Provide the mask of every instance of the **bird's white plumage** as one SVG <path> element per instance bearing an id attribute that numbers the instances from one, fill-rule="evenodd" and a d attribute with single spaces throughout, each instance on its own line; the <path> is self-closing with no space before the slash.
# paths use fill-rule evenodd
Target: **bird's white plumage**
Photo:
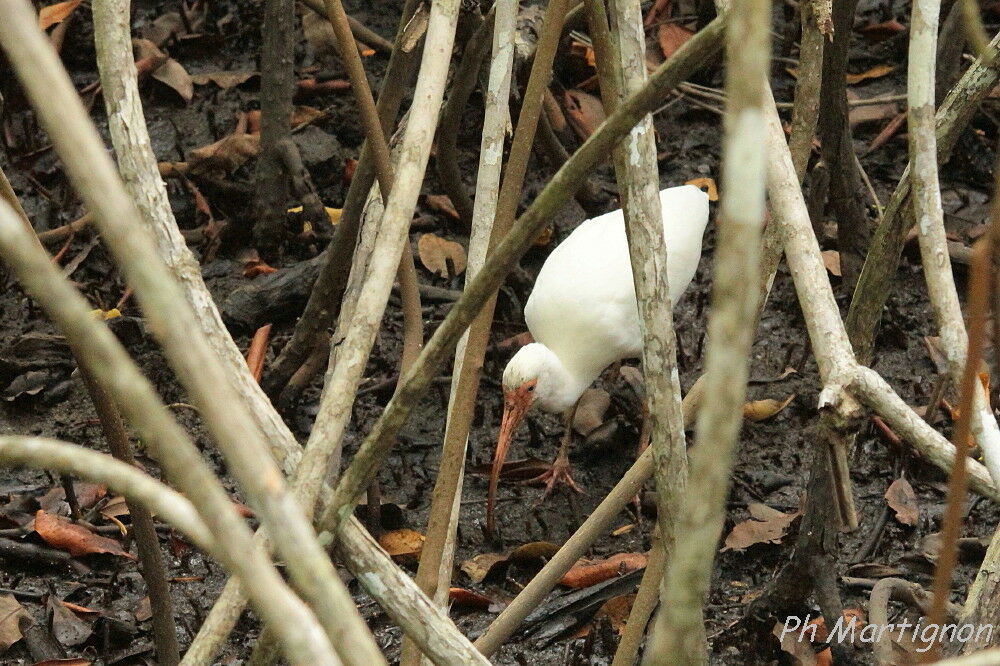
<path id="1" fill-rule="evenodd" d="M 513 385 L 531 378 L 539 378 L 537 400 L 544 409 L 555 412 L 567 409 L 607 366 L 616 361 L 640 355 L 643 344 L 622 210 L 617 210 L 584 222 L 553 250 L 541 269 L 524 312 L 527 325 L 538 344 L 524 347 L 510 362 L 504 376 L 504 385 Z M 676 304 L 694 276 L 701 253 L 701 243 L 709 212 L 707 195 L 696 187 L 682 186 L 663 190 L 660 194 L 668 259 L 668 279 L 672 304 Z M 551 376 L 551 381 L 544 381 L 543 373 Z"/>

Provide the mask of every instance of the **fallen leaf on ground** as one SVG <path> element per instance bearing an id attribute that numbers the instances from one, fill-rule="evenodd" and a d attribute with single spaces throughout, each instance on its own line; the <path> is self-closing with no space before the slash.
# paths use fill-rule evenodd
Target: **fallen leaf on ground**
<path id="1" fill-rule="evenodd" d="M 151 601 L 149 597 L 145 596 L 139 601 L 133 614 L 137 622 L 144 622 L 152 617 Z"/>
<path id="2" fill-rule="evenodd" d="M 89 660 L 81 658 L 61 658 L 41 661 L 32 663 L 32 666 L 90 666 L 93 662 Z"/>
<path id="3" fill-rule="evenodd" d="M 87 482 L 75 481 L 73 486 L 76 497 L 81 509 L 88 509 L 92 507 L 107 494 L 107 486 Z M 49 513 L 59 513 L 59 508 L 67 509 L 65 490 L 60 485 L 52 488 L 44 495 L 38 499 L 38 507 Z"/>
<path id="4" fill-rule="evenodd" d="M 529 330 L 506 338 L 496 345 L 498 349 L 505 350 L 516 350 L 534 341 L 533 337 Z"/>
<path id="5" fill-rule="evenodd" d="M 862 33 L 869 40 L 875 42 L 883 41 L 892 37 L 902 32 L 906 31 L 907 28 L 894 19 L 886 21 L 867 25 L 858 29 L 858 32 Z"/>
<path id="6" fill-rule="evenodd" d="M 474 583 L 479 583 L 494 574 L 499 572 L 500 567 L 505 568 L 508 563 L 507 555 L 495 553 L 483 553 L 466 560 L 461 563 L 460 568 Z"/>
<path id="7" fill-rule="evenodd" d="M 785 633 L 783 623 L 779 622 L 775 624 L 772 633 L 780 642 L 781 650 L 791 656 L 792 663 L 796 666 L 831 666 L 833 662 L 830 647 L 817 653 L 814 649 L 814 645 L 825 641 L 827 633 L 825 629 L 823 618 L 820 617 L 810 621 L 807 625 L 796 630 Z M 816 644 L 810 640 L 814 632 L 810 627 L 815 625 Z"/>
<path id="8" fill-rule="evenodd" d="M 389 555 L 396 559 L 418 558 L 423 546 L 425 536 L 409 528 L 404 528 L 385 532 L 379 537 L 378 542 Z"/>
<path id="9" fill-rule="evenodd" d="M 145 39 L 134 39 L 133 44 L 136 54 L 136 60 L 155 59 L 165 58 L 161 65 L 151 72 L 151 76 L 173 89 L 186 102 L 190 102 L 193 97 L 193 83 L 191 77 L 180 63 L 173 59 L 166 56 L 152 41 Z"/>
<path id="10" fill-rule="evenodd" d="M 573 420 L 573 429 L 582 436 L 588 435 L 604 422 L 604 416 L 610 405 L 611 401 L 610 394 L 602 389 L 594 388 L 587 388 L 578 401 Z"/>
<path id="11" fill-rule="evenodd" d="M 68 522 L 39 510 L 35 515 L 34 530 L 48 545 L 76 556 L 91 554 L 109 554 L 134 559 L 132 555 L 125 551 L 119 542 L 96 534 L 82 526 Z"/>
<path id="12" fill-rule="evenodd" d="M 539 565 L 551 558 L 559 549 L 557 545 L 547 542 L 532 542 L 516 548 L 506 555 L 495 553 L 484 553 L 464 561 L 460 566 L 461 570 L 468 575 L 473 582 L 478 583 L 488 578 L 495 579 L 503 574 L 511 563 L 526 567 Z"/>
<path id="13" fill-rule="evenodd" d="M 605 110 L 601 101 L 598 97 L 579 90 L 567 90 L 564 94 L 564 103 L 570 123 L 580 139 L 586 140 L 606 118 Z"/>
<path id="14" fill-rule="evenodd" d="M 722 551 L 733 550 L 742 550 L 756 544 L 763 543 L 779 543 L 786 533 L 789 526 L 802 513 L 798 511 L 790 514 L 786 514 L 760 503 L 753 503 L 748 506 L 752 518 L 738 523 L 727 536 Z"/>
<path id="15" fill-rule="evenodd" d="M 854 74 L 846 74 L 845 78 L 847 85 L 853 85 L 868 80 L 882 77 L 890 73 L 895 69 L 893 65 L 881 64 L 873 67 L 860 73 Z"/>
<path id="16" fill-rule="evenodd" d="M 12 594 L 0 594 L 0 655 L 8 649 L 15 643 L 21 640 L 22 636 L 18 624 L 20 617 L 31 618 L 28 613 Z"/>
<path id="17" fill-rule="evenodd" d="M 849 122 L 852 128 L 859 127 L 872 123 L 879 123 L 896 117 L 899 112 L 899 108 L 896 103 L 888 102 L 886 103 L 859 105 L 851 106 L 848 112 Z"/>
<path id="18" fill-rule="evenodd" d="M 709 201 L 713 202 L 718 201 L 719 198 L 716 181 L 712 178 L 708 177 L 701 177 L 686 181 L 684 185 L 692 185 L 699 188 L 707 194 Z"/>
<path id="19" fill-rule="evenodd" d="M 130 514 L 125 498 L 122 496 L 116 496 L 103 505 L 100 510 L 101 515 L 108 519 L 115 518 Z"/>
<path id="20" fill-rule="evenodd" d="M 839 251 L 833 250 L 826 250 L 821 253 L 824 266 L 825 266 L 828 272 L 836 277 L 841 277 L 842 275 L 840 257 Z"/>
<path id="21" fill-rule="evenodd" d="M 897 478 L 888 488 L 884 496 L 889 506 L 895 513 L 896 520 L 905 525 L 915 526 L 919 519 L 919 508 L 916 495 L 910 483 L 904 478 Z"/>
<path id="22" fill-rule="evenodd" d="M 239 133 L 229 135 L 211 144 L 190 151 L 188 157 L 188 165 L 191 173 L 198 174 L 217 173 L 221 175 L 226 175 L 239 167 L 251 157 L 258 155 L 260 144 L 260 136 L 255 134 Z"/>
<path id="23" fill-rule="evenodd" d="M 437 195 L 432 194 L 425 196 L 425 202 L 431 209 L 444 214 L 453 219 L 461 219 L 459 214 L 448 196 L 443 194 Z"/>
<path id="24" fill-rule="evenodd" d="M 486 610 L 493 604 L 492 600 L 483 595 L 464 588 L 452 587 L 449 590 L 449 599 L 450 603 L 459 608 L 481 610 Z"/>
<path id="25" fill-rule="evenodd" d="M 465 249 L 457 242 L 449 241 L 431 233 L 425 233 L 418 239 L 417 248 L 422 265 L 428 270 L 444 278 L 453 277 L 463 273 L 466 266 L 466 256 Z"/>
<path id="26" fill-rule="evenodd" d="M 561 585 L 573 588 L 584 588 L 617 577 L 646 566 L 647 556 L 641 553 L 620 553 L 603 560 L 579 564 L 571 568 L 560 580 Z"/>
<path id="27" fill-rule="evenodd" d="M 752 422 L 759 422 L 768 419 L 772 417 L 781 411 L 795 398 L 796 394 L 792 394 L 782 401 L 769 398 L 747 402 L 743 406 L 743 417 Z"/>
<path id="28" fill-rule="evenodd" d="M 72 611 L 59 602 L 54 596 L 50 594 L 46 605 L 51 619 L 52 632 L 57 641 L 63 646 L 72 647 L 82 644 L 89 639 L 93 632 L 91 624 L 83 620 Z"/>
<path id="29" fill-rule="evenodd" d="M 193 74 L 190 78 L 195 85 L 206 85 L 213 84 L 223 89 L 228 89 L 242 84 L 260 75 L 255 71 L 214 71 L 197 74 Z"/>
<path id="30" fill-rule="evenodd" d="M 82 0 L 66 0 L 66 1 L 47 6 L 40 9 L 38 17 L 40 29 L 44 31 L 53 26 L 64 21 L 81 4 Z"/>
<path id="31" fill-rule="evenodd" d="M 622 634 L 636 597 L 635 593 L 611 598 L 602 605 L 595 615 L 595 620 L 606 616 L 610 622 L 612 627 L 618 635 Z"/>
<path id="32" fill-rule="evenodd" d="M 684 43 L 694 35 L 693 31 L 680 25 L 673 23 L 664 23 L 659 26 L 657 33 L 657 37 L 660 48 L 665 59 L 669 59 Z"/>

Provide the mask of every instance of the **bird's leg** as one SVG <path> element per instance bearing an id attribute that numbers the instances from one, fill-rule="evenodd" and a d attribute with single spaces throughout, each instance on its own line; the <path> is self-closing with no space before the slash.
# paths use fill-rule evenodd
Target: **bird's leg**
<path id="1" fill-rule="evenodd" d="M 529 480 L 524 483 L 545 483 L 545 491 L 541 499 L 547 497 L 557 483 L 564 484 L 581 494 L 581 489 L 571 477 L 571 468 L 568 457 L 568 448 L 572 438 L 574 417 L 576 409 L 575 405 L 563 413 L 565 429 L 561 440 L 558 454 L 548 470 L 540 475 Z"/>

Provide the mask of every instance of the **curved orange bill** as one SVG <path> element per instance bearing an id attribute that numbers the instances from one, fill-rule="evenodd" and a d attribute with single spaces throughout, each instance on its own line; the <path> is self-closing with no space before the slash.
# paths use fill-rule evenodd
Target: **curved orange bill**
<path id="1" fill-rule="evenodd" d="M 489 480 L 486 511 L 487 531 L 489 535 L 494 535 L 494 505 L 499 475 L 506 458 L 510 444 L 517 427 L 523 419 L 531 403 L 531 394 L 527 391 L 519 389 L 511 391 L 506 391 L 504 397 L 504 410 L 500 427 Z"/>

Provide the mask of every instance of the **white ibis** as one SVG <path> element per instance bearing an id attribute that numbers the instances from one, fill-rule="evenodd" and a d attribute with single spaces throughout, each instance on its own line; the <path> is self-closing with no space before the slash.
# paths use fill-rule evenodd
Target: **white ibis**
<path id="1" fill-rule="evenodd" d="M 532 480 L 546 482 L 546 495 L 558 481 L 579 491 L 571 476 L 567 448 L 571 438 L 573 411 L 578 400 L 605 368 L 615 362 L 641 355 L 642 345 L 639 316 L 622 210 L 618 210 L 583 222 L 546 258 L 524 310 L 526 323 L 535 341 L 521 348 L 512 358 L 503 373 L 504 409 L 490 477 L 487 504 L 487 529 L 493 533 L 493 509 L 498 477 L 515 430 L 529 410 L 536 405 L 547 412 L 563 413 L 566 427 L 557 456 L 549 471 Z M 663 189 L 660 194 L 664 234 L 668 253 L 668 282 L 672 304 L 676 304 L 695 274 L 701 254 L 702 237 L 709 218 L 708 195 L 692 185 Z"/>

